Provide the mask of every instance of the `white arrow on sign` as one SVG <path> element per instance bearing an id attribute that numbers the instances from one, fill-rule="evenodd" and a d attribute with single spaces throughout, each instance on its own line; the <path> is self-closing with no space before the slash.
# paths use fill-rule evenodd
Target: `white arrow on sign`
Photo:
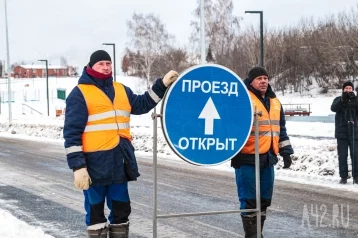
<path id="1" fill-rule="evenodd" d="M 201 119 L 205 119 L 205 135 L 213 135 L 214 125 L 214 119 L 221 119 L 211 97 L 210 97 L 205 105 L 198 118 Z"/>

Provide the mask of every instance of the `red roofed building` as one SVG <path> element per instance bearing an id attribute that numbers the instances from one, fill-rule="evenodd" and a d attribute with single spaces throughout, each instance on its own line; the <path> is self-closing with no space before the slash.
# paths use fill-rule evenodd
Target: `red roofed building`
<path id="1" fill-rule="evenodd" d="M 22 65 L 16 66 L 13 70 L 14 79 L 15 78 L 31 78 L 42 77 L 40 78 L 46 77 L 46 65 L 42 65 L 38 64 L 40 65 Z M 57 66 L 49 65 L 48 68 L 48 76 L 51 77 L 66 77 L 71 76 L 71 73 L 73 70 L 71 66 L 68 67 L 64 66 Z"/>

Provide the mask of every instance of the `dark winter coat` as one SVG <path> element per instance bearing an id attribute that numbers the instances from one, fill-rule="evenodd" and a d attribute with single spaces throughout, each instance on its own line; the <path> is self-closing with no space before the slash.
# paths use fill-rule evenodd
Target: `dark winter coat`
<path id="1" fill-rule="evenodd" d="M 265 97 L 263 98 L 258 90 L 254 89 L 250 84 L 247 78 L 244 82 L 248 90 L 254 93 L 256 96 L 263 104 L 266 108 L 269 113 L 270 109 L 270 98 L 277 98 L 270 85 L 269 84 Z M 255 165 L 255 154 L 244 154 L 240 152 L 231 160 L 231 166 L 235 168 L 240 168 L 240 166 L 244 164 L 249 165 Z M 278 158 L 274 153 L 272 148 L 266 153 L 259 155 L 260 159 L 260 166 L 261 168 L 274 165 L 278 162 Z M 280 136 L 279 143 L 283 141 L 289 140 L 286 129 L 285 124 L 286 124 L 284 112 L 281 105 L 280 120 Z M 286 155 L 290 155 L 294 153 L 292 146 L 289 144 L 279 148 L 279 154 L 282 156 Z"/>
<path id="2" fill-rule="evenodd" d="M 100 151 L 87 153 L 81 152 L 75 152 L 67 154 L 67 159 L 69 167 L 75 170 L 86 166 L 92 181 L 92 185 L 105 185 L 117 183 L 122 183 L 126 181 L 136 180 L 139 175 L 137 163 L 134 153 L 134 149 L 129 139 L 121 138 L 119 144 L 113 149 L 106 151 Z M 86 103 L 82 93 L 78 87 L 75 87 L 68 96 L 66 100 L 66 110 L 64 128 L 63 132 L 65 141 L 65 148 L 76 146 L 82 146 L 82 137 L 88 118 L 88 111 Z M 124 87 L 132 109 L 131 114 L 139 115 L 147 113 L 157 105 L 148 92 L 146 92 L 142 95 L 137 95 L 129 88 L 125 86 Z M 113 101 L 115 94 L 113 84 L 113 78 L 102 80 L 96 79 L 88 75 L 85 68 L 77 84 L 89 84 L 97 86 L 100 89 Z M 152 91 L 161 99 L 164 95 L 166 88 L 159 78 L 152 87 Z"/>
<path id="3" fill-rule="evenodd" d="M 349 102 L 343 102 L 341 96 L 339 96 L 334 99 L 332 104 L 331 107 L 331 111 L 335 112 L 336 113 L 335 118 L 335 138 L 340 139 L 347 139 L 351 138 L 351 133 L 349 133 L 348 127 L 348 123 L 351 119 L 350 120 L 351 117 L 354 122 L 354 136 L 357 141 L 358 137 L 358 121 L 357 119 L 358 115 L 357 102 L 352 102 L 349 106 Z"/>

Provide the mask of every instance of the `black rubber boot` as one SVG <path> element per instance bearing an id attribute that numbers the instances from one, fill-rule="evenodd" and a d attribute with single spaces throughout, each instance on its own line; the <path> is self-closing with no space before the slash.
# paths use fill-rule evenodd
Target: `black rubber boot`
<path id="1" fill-rule="evenodd" d="M 108 230 L 108 228 L 107 227 L 97 230 L 87 230 L 88 236 L 88 238 L 107 238 Z"/>
<path id="2" fill-rule="evenodd" d="M 109 227 L 109 238 L 128 238 L 129 232 L 129 222 L 125 223 L 119 224 L 110 224 Z"/>
<path id="3" fill-rule="evenodd" d="M 264 223 L 266 219 L 266 216 L 261 216 L 261 237 L 263 238 L 263 231 Z"/>
<path id="4" fill-rule="evenodd" d="M 245 232 L 245 238 L 257 238 L 257 222 L 256 217 L 247 217 L 241 216 L 244 230 Z M 264 220 L 265 218 L 261 220 L 261 231 L 263 230 Z M 262 234 L 261 237 L 263 238 Z"/>
<path id="5" fill-rule="evenodd" d="M 341 184 L 347 184 L 347 178 L 341 178 L 340 182 L 338 183 Z"/>

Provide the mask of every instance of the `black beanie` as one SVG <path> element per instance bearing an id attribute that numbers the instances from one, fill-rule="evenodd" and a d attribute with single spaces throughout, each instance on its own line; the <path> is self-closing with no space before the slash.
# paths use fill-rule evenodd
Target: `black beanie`
<path id="1" fill-rule="evenodd" d="M 350 81 L 348 81 L 344 83 L 342 87 L 342 89 L 343 91 L 345 87 L 350 86 L 351 86 L 353 90 L 354 88 L 354 86 L 352 82 Z"/>
<path id="2" fill-rule="evenodd" d="M 250 83 L 257 77 L 262 76 L 267 76 L 268 78 L 268 74 L 266 70 L 266 69 L 260 66 L 255 66 L 257 67 L 253 67 L 249 72 L 248 75 L 248 79 Z"/>
<path id="3" fill-rule="evenodd" d="M 98 50 L 93 53 L 92 54 L 90 57 L 90 61 L 88 65 L 88 66 L 92 68 L 93 65 L 100 61 L 111 61 L 111 57 L 110 56 L 106 51 L 102 50 Z"/>

